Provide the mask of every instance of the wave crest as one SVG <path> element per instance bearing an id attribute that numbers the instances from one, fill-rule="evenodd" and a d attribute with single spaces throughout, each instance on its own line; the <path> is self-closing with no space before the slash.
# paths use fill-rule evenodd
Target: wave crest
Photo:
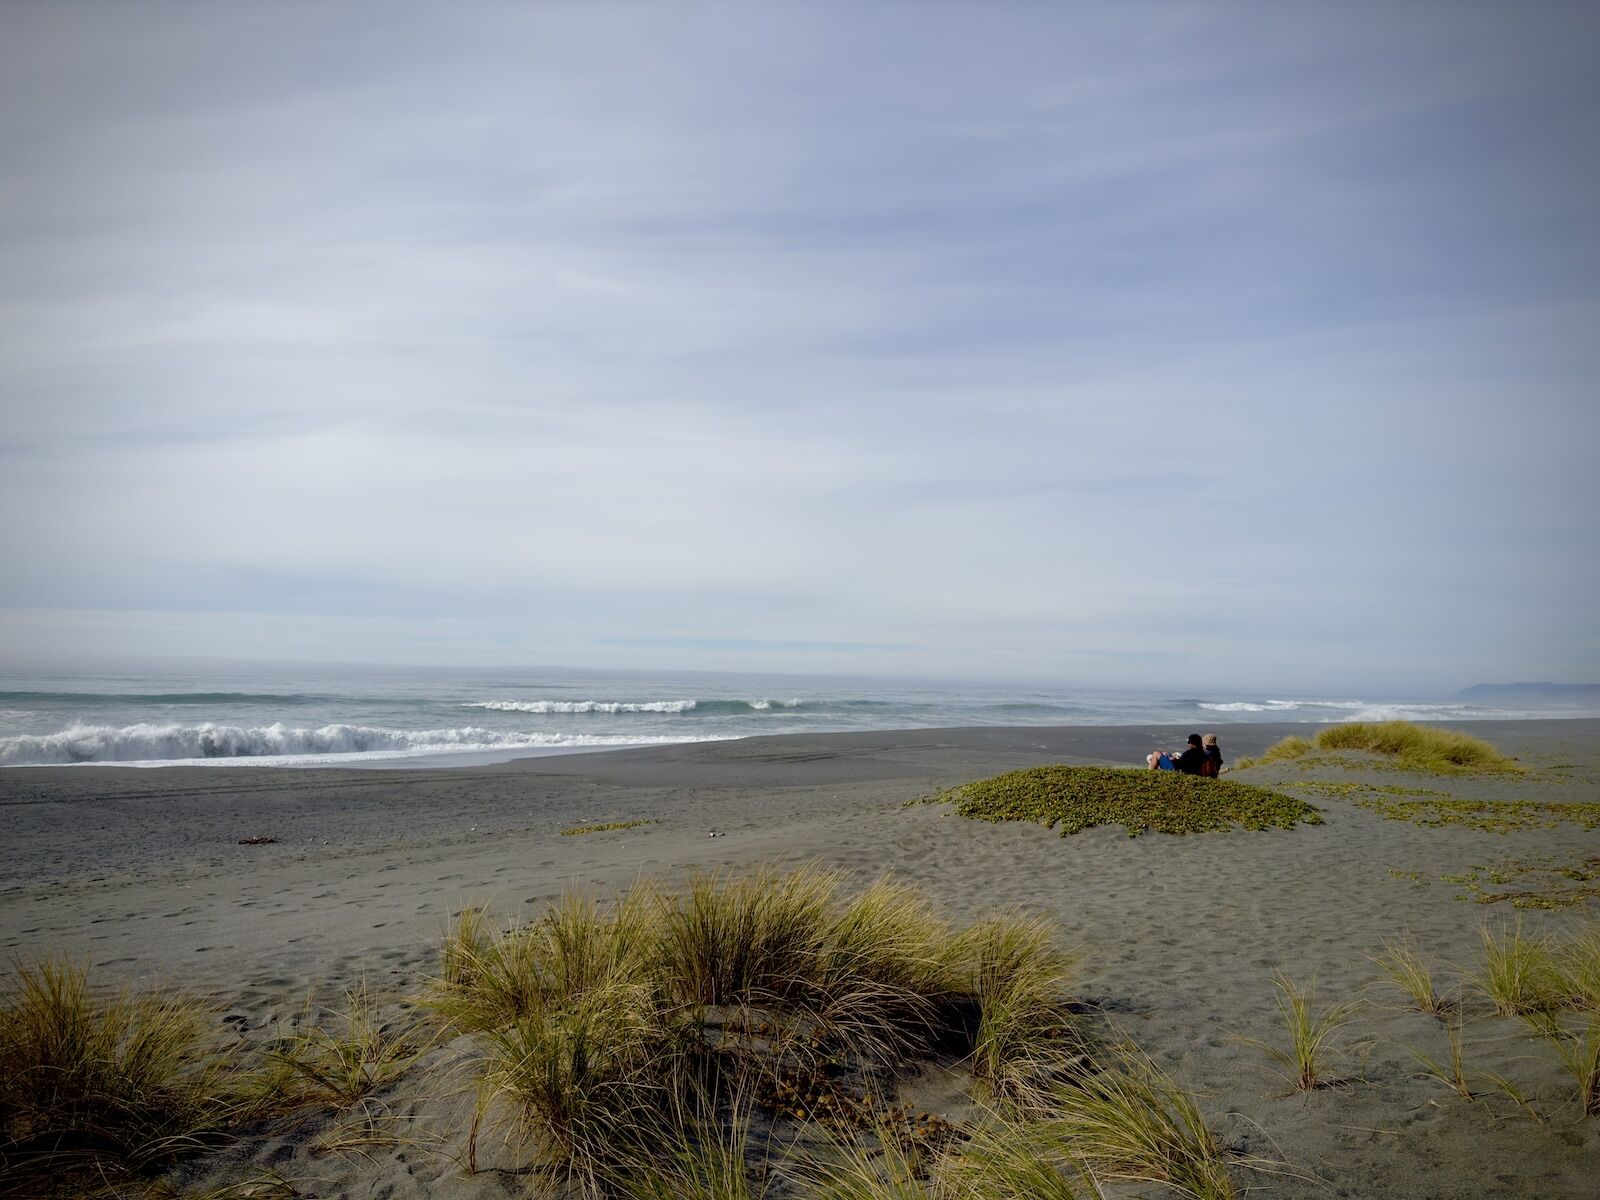
<path id="1" fill-rule="evenodd" d="M 606 714 L 628 714 L 649 713 L 676 714 L 694 710 L 698 705 L 694 699 L 639 702 L 623 702 L 588 700 L 578 701 L 541 700 L 537 701 L 483 701 L 466 703 L 461 707 L 507 712 L 527 713 L 540 715 L 601 713 Z"/>
<path id="2" fill-rule="evenodd" d="M 801 707 L 804 702 L 799 699 L 781 700 L 766 698 L 748 700 L 711 700 L 681 699 L 648 701 L 566 700 L 494 700 L 463 703 L 462 707 L 494 711 L 524 713 L 536 715 L 629 714 L 655 714 L 674 715 L 692 712 L 732 712 L 767 711 L 775 708 L 792 709 Z"/>
<path id="3" fill-rule="evenodd" d="M 664 744 L 702 739 L 678 737 L 528 733 L 506 733 L 472 727 L 410 731 L 338 724 L 312 728 L 290 727 L 280 723 L 260 728 L 206 724 L 191 726 L 141 724 L 122 727 L 76 725 L 55 734 L 0 737 L 0 766 L 159 762 L 363 754 L 404 755 L 429 752 Z"/>

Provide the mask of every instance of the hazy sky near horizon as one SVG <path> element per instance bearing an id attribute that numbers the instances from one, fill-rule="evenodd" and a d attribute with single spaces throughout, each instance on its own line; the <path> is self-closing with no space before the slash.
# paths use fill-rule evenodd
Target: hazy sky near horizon
<path id="1" fill-rule="evenodd" d="M 0 657 L 76 652 L 474 664 L 500 662 L 1048 680 L 1141 686 L 1449 690 L 1483 680 L 1600 680 L 1600 137 L 1600 7 L 1591 3 L 767 4 L 11 3 L 0 9 Z"/>

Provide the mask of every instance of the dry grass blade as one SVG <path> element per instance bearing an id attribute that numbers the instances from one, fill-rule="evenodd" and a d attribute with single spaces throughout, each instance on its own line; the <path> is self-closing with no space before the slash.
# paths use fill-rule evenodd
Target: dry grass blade
<path id="1" fill-rule="evenodd" d="M 1464 1099 L 1470 1102 L 1478 1098 L 1471 1086 L 1464 1068 L 1464 1054 L 1461 1022 L 1459 1018 L 1446 1023 L 1448 1043 L 1448 1054 L 1447 1063 L 1442 1065 L 1431 1057 L 1413 1049 L 1412 1054 L 1430 1077 L 1444 1083 Z"/>

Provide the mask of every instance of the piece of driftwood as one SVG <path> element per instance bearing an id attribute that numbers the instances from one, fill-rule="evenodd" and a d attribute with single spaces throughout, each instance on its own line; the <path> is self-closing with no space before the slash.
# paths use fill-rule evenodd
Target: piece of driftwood
<path id="1" fill-rule="evenodd" d="M 239 839 L 238 844 L 245 845 L 275 844 L 278 840 L 272 836 L 253 836 Z"/>

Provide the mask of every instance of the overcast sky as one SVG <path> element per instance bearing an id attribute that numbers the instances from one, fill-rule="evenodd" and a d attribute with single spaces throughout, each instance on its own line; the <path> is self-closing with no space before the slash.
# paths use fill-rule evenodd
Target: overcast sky
<path id="1" fill-rule="evenodd" d="M 1600 6 L 1592 3 L 753 4 L 7 3 L 0 27 L 0 655 L 106 652 L 365 661 L 748 669 L 1221 688 L 1447 690 L 1488 679 L 1600 680 L 1600 136 Z"/>

